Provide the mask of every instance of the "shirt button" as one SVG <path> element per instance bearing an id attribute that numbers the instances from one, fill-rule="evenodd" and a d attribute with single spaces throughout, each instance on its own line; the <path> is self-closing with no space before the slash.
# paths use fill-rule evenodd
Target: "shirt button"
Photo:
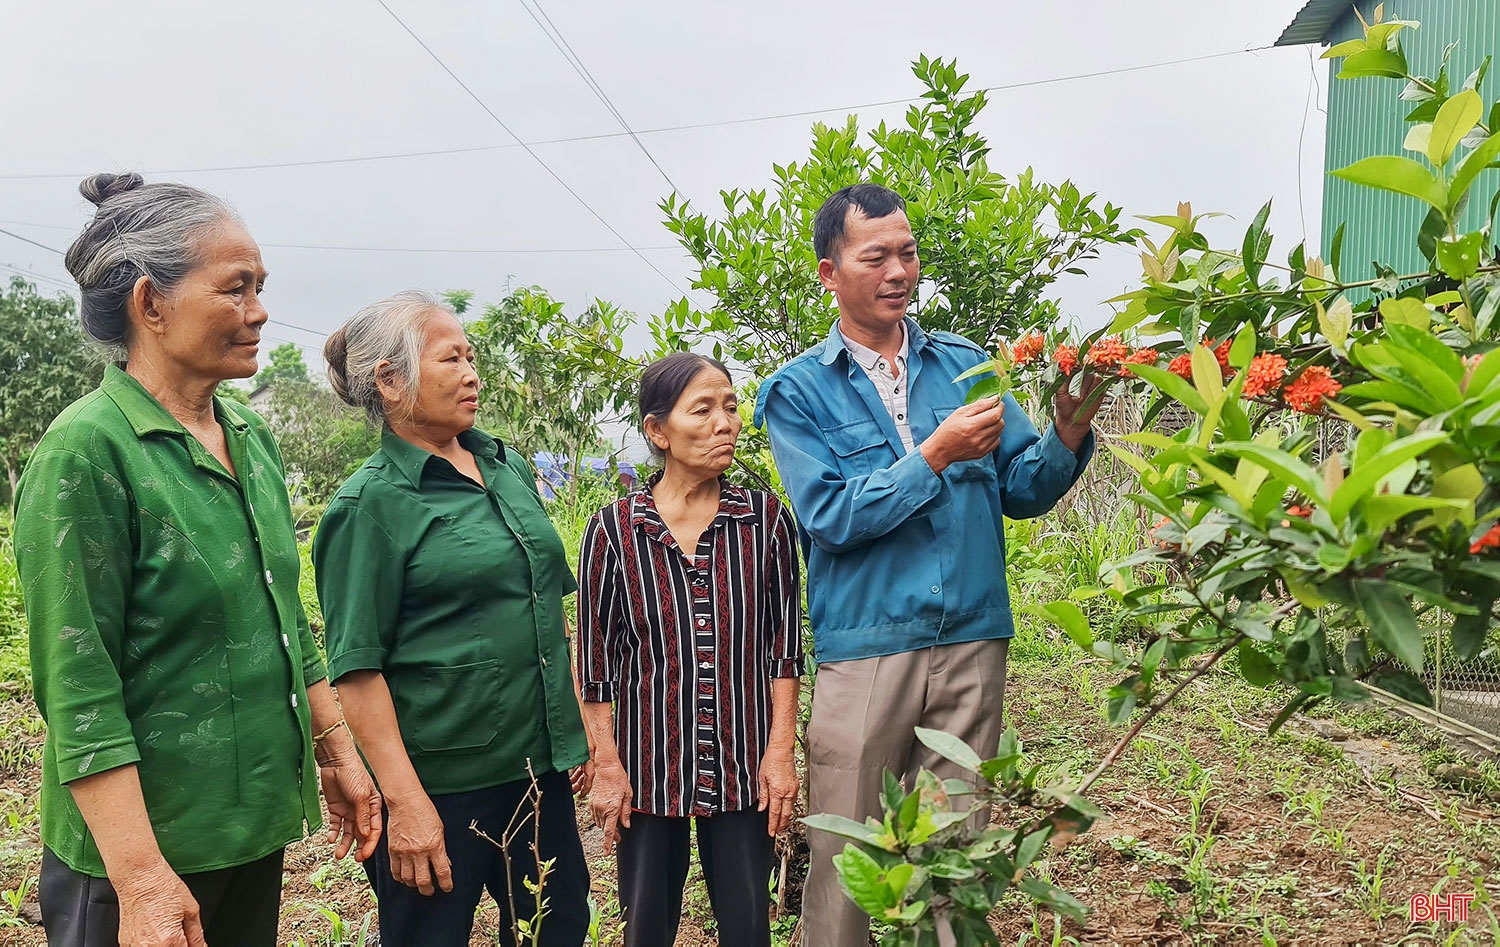
<path id="1" fill-rule="evenodd" d="M 290 702 L 292 707 L 295 708 L 298 706 L 298 697 L 294 691 L 290 696 Z"/>
<path id="2" fill-rule="evenodd" d="M 707 618 L 698 618 L 697 623 L 698 627 L 702 628 L 706 628 L 708 624 Z"/>
<path id="3" fill-rule="evenodd" d="M 290 644 L 289 637 L 285 632 L 282 636 L 283 643 L 285 647 L 289 648 Z"/>
<path id="4" fill-rule="evenodd" d="M 265 572 L 265 579 L 268 585 L 273 584 L 273 576 L 271 570 L 267 569 Z"/>
<path id="5" fill-rule="evenodd" d="M 904 414 L 899 414 L 895 417 L 897 421 L 904 421 Z"/>
<path id="6" fill-rule="evenodd" d="M 548 667 L 548 661 L 546 657 L 541 657 L 541 665 L 544 669 Z"/>
<path id="7" fill-rule="evenodd" d="M 933 585 L 931 588 L 931 592 L 934 594 L 940 594 L 940 587 L 937 585 Z"/>

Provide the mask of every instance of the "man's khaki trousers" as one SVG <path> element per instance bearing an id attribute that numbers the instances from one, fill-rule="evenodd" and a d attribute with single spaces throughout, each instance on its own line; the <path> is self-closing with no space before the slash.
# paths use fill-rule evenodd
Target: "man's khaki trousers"
<path id="1" fill-rule="evenodd" d="M 807 738 L 810 813 L 832 813 L 862 821 L 869 816 L 879 817 L 884 771 L 891 770 L 910 788 L 919 769 L 926 768 L 945 778 L 973 778 L 917 742 L 913 729 L 918 726 L 950 732 L 966 740 L 985 760 L 995 755 L 1005 725 L 1002 718 L 1008 639 L 931 647 L 909 653 L 819 665 Z M 809 831 L 811 865 L 803 897 L 803 947 L 866 947 L 869 941 L 869 917 L 844 895 L 831 859 L 845 848 L 846 840 L 824 832 Z"/>

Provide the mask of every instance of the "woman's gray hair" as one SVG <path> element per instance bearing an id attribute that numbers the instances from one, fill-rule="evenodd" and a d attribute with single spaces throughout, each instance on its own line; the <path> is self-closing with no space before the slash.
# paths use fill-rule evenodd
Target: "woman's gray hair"
<path id="1" fill-rule="evenodd" d="M 80 193 L 97 207 L 93 218 L 68 249 L 64 263 L 81 289 L 80 323 L 87 337 L 109 346 L 124 346 L 128 340 L 129 324 L 126 305 L 139 278 L 145 275 L 159 292 L 169 292 L 202 261 L 197 251 L 200 237 L 225 221 L 239 223 L 239 218 L 225 202 L 201 189 L 176 183 L 146 183 L 140 174 L 130 172 L 122 174 L 100 173 L 85 179 L 79 186 Z"/>
<path id="2" fill-rule="evenodd" d="M 404 392 L 416 391 L 420 381 L 420 364 L 429 318 L 435 311 L 454 315 L 454 309 L 430 293 L 410 289 L 364 307 L 328 338 L 323 351 L 329 378 L 335 393 L 346 403 L 362 409 L 376 423 L 388 422 L 388 408 L 378 383 L 383 380 Z"/>

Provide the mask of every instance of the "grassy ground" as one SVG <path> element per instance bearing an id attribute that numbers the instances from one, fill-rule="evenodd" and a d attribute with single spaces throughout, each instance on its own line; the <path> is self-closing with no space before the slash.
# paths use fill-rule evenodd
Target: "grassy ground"
<path id="1" fill-rule="evenodd" d="M 1154 723 L 1094 792 L 1109 818 L 1045 866 L 1050 877 L 1093 908 L 1086 925 L 1061 923 L 1016 896 L 1003 902 L 991 918 L 1003 944 L 1500 944 L 1496 857 L 1500 850 L 1500 774 L 1492 764 L 1467 762 L 1455 772 L 1455 752 L 1422 728 L 1372 708 L 1338 708 L 1295 720 L 1274 739 L 1264 733 L 1281 695 L 1260 693 L 1227 674 L 1206 677 L 1176 709 Z M 0 556 L 0 921 L 0 945 L 45 943 L 36 918 L 35 880 L 40 856 L 35 801 L 43 733 L 26 683 L 24 634 L 13 609 L 14 582 L 8 556 Z M 1100 712 L 1107 670 L 1023 617 L 1012 653 L 1007 712 L 1033 755 L 1062 777 L 1087 771 L 1119 734 Z M 301 843 L 289 851 L 282 922 L 283 944 L 356 944 L 374 906 L 361 870 L 351 861 L 331 862 L 329 846 L 320 840 Z M 1012 586 L 1018 603 L 1050 598 L 1131 540 L 1121 523 L 1117 528 L 1061 531 L 1018 527 Z M 580 808 L 580 825 L 593 868 L 601 944 L 620 943 L 612 864 L 602 855 L 599 832 Z M 1476 894 L 1468 925 L 1410 925 L 1406 917 L 1410 895 L 1435 890 Z M 795 926 L 806 850 L 795 837 L 789 842 L 777 942 L 785 943 Z M 716 943 L 707 896 L 695 871 L 687 893 L 681 946 Z M 480 917 L 473 944 L 494 943 L 496 915 L 492 905 Z"/>

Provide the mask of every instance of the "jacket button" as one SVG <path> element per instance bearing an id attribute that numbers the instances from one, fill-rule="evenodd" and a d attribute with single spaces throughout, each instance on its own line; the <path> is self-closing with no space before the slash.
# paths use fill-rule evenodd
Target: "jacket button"
<path id="1" fill-rule="evenodd" d="M 934 594 L 940 594 L 940 587 L 937 585 L 933 585 L 931 588 L 931 592 Z"/>

